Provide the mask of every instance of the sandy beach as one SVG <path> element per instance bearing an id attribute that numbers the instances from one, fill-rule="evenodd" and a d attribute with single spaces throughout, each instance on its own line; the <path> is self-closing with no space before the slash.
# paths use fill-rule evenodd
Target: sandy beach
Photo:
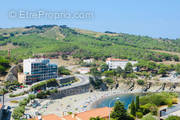
<path id="1" fill-rule="evenodd" d="M 27 110 L 27 113 L 33 114 L 38 111 L 39 113 L 43 115 L 52 114 L 52 113 L 57 115 L 60 116 L 67 115 L 70 113 L 77 113 L 85 111 L 92 109 L 92 105 L 97 101 L 111 96 L 124 94 L 141 93 L 142 93 L 142 88 L 138 87 L 133 90 L 134 91 L 129 91 L 126 89 L 115 89 L 108 91 L 96 91 L 89 93 L 91 92 L 76 95 L 64 97 L 64 98 L 53 100 L 47 100 L 49 99 L 43 100 L 41 101 L 41 105 L 34 109 L 30 109 L 32 110 L 30 111 Z M 158 86 L 154 86 L 147 92 L 157 92 L 158 88 L 160 87 Z M 176 88 L 176 92 L 180 92 L 180 88 Z M 168 91 L 168 89 L 165 89 L 165 91 Z M 160 91 L 158 91 L 158 92 L 162 92 Z"/>

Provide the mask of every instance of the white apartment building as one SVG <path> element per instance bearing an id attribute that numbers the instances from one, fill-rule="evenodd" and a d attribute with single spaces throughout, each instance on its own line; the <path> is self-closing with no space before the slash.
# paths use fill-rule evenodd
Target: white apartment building
<path id="1" fill-rule="evenodd" d="M 58 68 L 56 64 L 51 64 L 49 59 L 25 59 L 23 62 L 23 68 L 24 78 L 25 76 L 23 83 L 26 84 L 32 84 L 32 83 L 40 81 L 49 79 L 53 78 L 57 78 L 58 74 Z"/>
<path id="2" fill-rule="evenodd" d="M 111 58 L 107 58 L 106 61 L 107 66 L 108 64 L 109 69 L 117 69 L 118 67 L 122 67 L 120 68 L 125 69 L 126 64 L 129 62 L 133 65 L 137 63 L 137 61 L 130 61 L 127 59 L 117 59 Z"/>

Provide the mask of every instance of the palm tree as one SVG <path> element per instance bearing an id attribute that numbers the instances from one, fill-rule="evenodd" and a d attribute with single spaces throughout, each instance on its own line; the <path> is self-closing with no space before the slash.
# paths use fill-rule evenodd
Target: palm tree
<path id="1" fill-rule="evenodd" d="M 4 96 L 7 92 L 7 91 L 4 87 L 0 92 L 0 93 L 3 97 L 3 106 L 4 104 Z"/>

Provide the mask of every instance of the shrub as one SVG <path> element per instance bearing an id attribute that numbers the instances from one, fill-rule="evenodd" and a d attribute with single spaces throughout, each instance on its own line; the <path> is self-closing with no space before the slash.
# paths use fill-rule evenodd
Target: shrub
<path id="1" fill-rule="evenodd" d="M 15 97 L 24 95 L 28 92 L 26 91 L 16 94 L 10 94 L 9 97 Z"/>
<path id="2" fill-rule="evenodd" d="M 170 116 L 166 119 L 164 120 L 180 120 L 180 117 L 176 116 Z"/>
<path id="3" fill-rule="evenodd" d="M 50 90 L 47 90 L 46 93 L 46 95 L 50 95 L 51 94 Z"/>
<path id="4" fill-rule="evenodd" d="M 168 107 L 172 107 L 173 103 L 172 105 L 172 102 L 169 102 L 168 105 Z"/>
<path id="5" fill-rule="evenodd" d="M 15 120 L 20 120 L 20 118 L 24 115 L 25 107 L 23 106 L 19 106 L 15 108 L 14 108 L 12 116 Z"/>
<path id="6" fill-rule="evenodd" d="M 103 74 L 107 77 L 114 76 L 114 71 L 112 70 L 110 71 L 104 71 L 104 73 Z"/>
<path id="7" fill-rule="evenodd" d="M 70 71 L 63 66 L 62 66 L 58 68 L 58 71 L 59 75 L 70 75 L 71 74 Z"/>
<path id="8" fill-rule="evenodd" d="M 42 99 L 47 97 L 47 96 L 46 92 L 42 91 L 38 93 L 37 94 L 37 98 Z"/>
<path id="9" fill-rule="evenodd" d="M 144 85 L 144 80 L 137 80 L 138 85 Z"/>
<path id="10" fill-rule="evenodd" d="M 29 99 L 26 98 L 24 99 L 19 102 L 19 106 L 25 106 L 29 103 Z"/>
<path id="11" fill-rule="evenodd" d="M 157 106 L 155 104 L 151 104 L 149 103 L 141 106 L 141 111 L 142 111 L 144 115 L 150 112 L 154 115 L 156 115 L 158 110 Z"/>
<path id="12" fill-rule="evenodd" d="M 56 80 L 57 79 L 51 79 L 44 81 L 37 84 L 31 87 L 31 91 L 36 90 L 40 90 L 45 89 L 46 85 L 48 86 L 46 87 L 57 86 L 58 86 L 58 84 Z"/>
<path id="13" fill-rule="evenodd" d="M 73 112 L 68 112 L 69 115 L 73 114 L 71 113 Z"/>
<path id="14" fill-rule="evenodd" d="M 8 81 L 4 82 L 5 87 L 9 89 L 12 89 L 13 88 L 21 85 L 22 84 L 17 81 L 17 80 L 15 81 L 10 82 Z"/>
<path id="15" fill-rule="evenodd" d="M 56 89 L 52 89 L 54 90 L 50 90 L 50 94 L 57 93 L 59 91 Z"/>
<path id="16" fill-rule="evenodd" d="M 108 84 L 112 84 L 114 82 L 112 78 L 107 77 L 106 79 L 105 77 L 105 82 Z"/>
<path id="17" fill-rule="evenodd" d="M 19 102 L 15 100 L 13 100 L 9 102 L 13 103 L 17 103 Z"/>
<path id="18" fill-rule="evenodd" d="M 141 112 L 136 112 L 136 116 L 139 118 L 142 118 L 143 117 L 143 113 Z"/>
<path id="19" fill-rule="evenodd" d="M 36 98 L 37 97 L 33 94 L 29 94 L 28 99 L 32 100 Z"/>
<path id="20" fill-rule="evenodd" d="M 177 98 L 178 95 L 175 93 L 161 92 L 163 93 L 157 93 L 149 94 L 145 96 L 140 97 L 140 104 L 143 105 L 147 104 L 148 103 L 155 104 L 157 106 L 165 105 L 172 104 L 172 102 L 173 98 Z"/>
<path id="21" fill-rule="evenodd" d="M 155 116 L 154 118 L 153 115 L 149 114 L 148 114 L 141 119 L 142 120 L 156 120 Z"/>
<path id="22" fill-rule="evenodd" d="M 13 94 L 9 94 L 9 97 L 17 97 Z"/>

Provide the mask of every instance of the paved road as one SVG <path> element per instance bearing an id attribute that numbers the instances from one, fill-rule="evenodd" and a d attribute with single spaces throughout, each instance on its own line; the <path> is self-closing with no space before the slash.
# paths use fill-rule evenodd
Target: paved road
<path id="1" fill-rule="evenodd" d="M 167 118 L 169 116 L 173 115 L 173 113 L 179 111 L 180 109 L 180 104 L 176 104 L 178 105 L 175 105 L 171 107 L 166 109 L 166 110 L 167 111 L 162 113 L 162 118 Z"/>
<path id="2" fill-rule="evenodd" d="M 71 88 L 83 85 L 88 84 L 89 84 L 89 76 L 80 74 L 75 74 L 74 76 L 79 79 L 79 81 L 71 84 L 71 86 L 66 86 L 58 89 L 58 90 L 62 90 Z"/>
<path id="3" fill-rule="evenodd" d="M 80 80 L 79 81 L 74 83 L 73 82 L 71 86 L 67 86 L 57 89 L 60 90 L 69 89 L 70 88 L 79 86 L 87 84 L 89 84 L 89 76 L 88 75 L 78 74 L 73 75 Z M 7 102 L 8 103 L 10 101 L 14 100 L 18 101 L 23 99 L 27 97 L 29 95 L 27 94 L 22 96 L 10 98 L 9 95 L 11 93 L 9 93 L 5 95 L 5 106 Z M 28 90 L 27 88 L 26 90 Z M 30 90 L 30 87 L 29 88 Z"/>

